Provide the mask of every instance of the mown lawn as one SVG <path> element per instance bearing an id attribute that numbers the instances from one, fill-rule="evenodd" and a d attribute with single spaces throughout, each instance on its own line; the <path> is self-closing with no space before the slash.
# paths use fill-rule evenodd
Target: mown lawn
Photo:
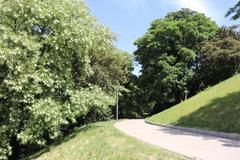
<path id="1" fill-rule="evenodd" d="M 235 133 L 240 133 L 240 75 L 237 75 L 217 85 L 202 92 L 186 101 L 175 106 L 167 110 L 153 116 L 146 120 L 155 123 L 175 125 L 190 127 L 226 132 Z"/>
<path id="2" fill-rule="evenodd" d="M 47 147 L 43 150 L 25 159 L 50 160 L 179 160 L 184 159 L 184 157 L 157 147 L 147 144 L 143 142 L 130 137 L 119 131 L 112 125 L 116 122 L 112 121 L 110 122 L 101 122 L 93 124 L 88 125 L 82 128 L 78 129 L 72 134 L 65 138 L 60 144 Z"/>

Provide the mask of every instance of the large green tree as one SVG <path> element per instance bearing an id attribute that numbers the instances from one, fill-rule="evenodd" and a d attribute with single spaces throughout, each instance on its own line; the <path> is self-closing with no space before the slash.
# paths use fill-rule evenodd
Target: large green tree
<path id="1" fill-rule="evenodd" d="M 203 42 L 211 38 L 215 33 L 218 27 L 215 22 L 212 21 L 203 14 L 187 9 L 182 9 L 182 10 L 168 14 L 164 19 L 158 19 L 152 22 L 151 26 L 147 32 L 135 42 L 137 49 L 135 52 L 136 59 L 142 66 L 142 74 L 140 77 L 140 87 L 143 91 L 142 97 L 143 96 L 148 99 L 149 104 L 154 105 L 157 112 L 172 103 L 180 102 L 188 89 L 188 84 L 192 79 L 194 72 L 199 66 L 199 52 Z"/>
<path id="2" fill-rule="evenodd" d="M 238 28 L 234 27 L 221 27 L 217 32 L 213 39 L 209 41 L 205 42 L 205 44 L 202 48 L 201 51 L 200 72 L 201 80 L 204 84 L 205 86 L 212 85 L 213 85 L 222 81 L 232 76 L 240 71 L 240 34 L 236 29 Z"/>
<path id="3" fill-rule="evenodd" d="M 62 131 L 84 119 L 90 119 L 86 116 L 94 114 L 94 117 L 99 118 L 106 115 L 110 110 L 109 106 L 114 104 L 114 97 L 113 88 L 119 87 L 127 77 L 128 72 L 131 65 L 131 61 L 127 54 L 122 54 L 113 46 L 114 36 L 107 28 L 99 24 L 95 18 L 90 13 L 83 0 L 0 0 L 0 159 L 7 159 L 11 152 L 20 150 L 13 147 L 18 144 L 25 145 L 43 145 L 53 140 L 62 135 Z M 104 87 L 105 82 L 110 82 Z"/>

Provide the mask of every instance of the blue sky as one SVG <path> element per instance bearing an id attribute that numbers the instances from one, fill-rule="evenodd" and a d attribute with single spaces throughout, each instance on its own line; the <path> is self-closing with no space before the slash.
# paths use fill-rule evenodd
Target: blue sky
<path id="1" fill-rule="evenodd" d="M 175 11 L 183 8 L 187 8 L 204 13 L 207 17 L 211 17 L 212 20 L 216 21 L 219 26 L 225 25 L 228 26 L 234 24 L 239 23 L 239 21 L 230 21 L 230 18 L 224 18 L 225 13 L 228 9 L 236 4 L 238 0 L 85 0 L 90 9 L 92 14 L 98 18 L 99 22 L 107 26 L 117 35 L 118 39 L 116 43 L 116 46 L 121 49 L 130 53 L 131 53 L 137 48 L 133 45 L 134 41 L 145 33 L 149 27 L 152 21 L 157 18 L 162 18 L 169 12 Z M 136 67 L 135 73 L 138 74 L 139 67 Z"/>

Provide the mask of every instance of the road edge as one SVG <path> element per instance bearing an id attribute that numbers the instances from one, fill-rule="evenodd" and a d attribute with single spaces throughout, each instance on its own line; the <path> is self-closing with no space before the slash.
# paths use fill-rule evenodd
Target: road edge
<path id="1" fill-rule="evenodd" d="M 145 123 L 152 125 L 164 127 L 173 129 L 178 130 L 184 131 L 191 132 L 199 134 L 202 134 L 216 137 L 221 138 L 229 139 L 234 140 L 240 140 L 240 135 L 238 134 L 234 134 L 222 132 L 219 132 L 206 130 L 195 128 L 189 128 L 177 126 L 168 125 L 164 124 L 155 123 L 151 122 L 146 119 L 144 119 Z"/>
<path id="2" fill-rule="evenodd" d="M 119 120 L 114 123 L 113 127 L 119 131 L 121 133 L 138 141 L 145 143 L 149 145 L 151 145 L 158 148 L 169 152 L 180 156 L 186 159 L 187 160 L 196 160 L 194 159 L 196 158 L 192 157 L 182 154 L 178 153 L 174 151 L 170 150 L 167 149 L 154 144 L 148 142 L 137 138 L 137 137 L 130 135 L 124 131 L 120 129 L 117 125 L 117 123 L 120 123 L 124 121 L 130 120 L 132 119 L 121 119 L 123 120 Z"/>

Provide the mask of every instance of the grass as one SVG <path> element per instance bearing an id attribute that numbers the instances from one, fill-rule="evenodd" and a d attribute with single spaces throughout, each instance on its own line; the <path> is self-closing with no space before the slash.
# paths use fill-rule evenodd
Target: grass
<path id="1" fill-rule="evenodd" d="M 142 142 L 128 136 L 114 128 L 113 126 L 115 122 L 111 121 L 112 122 L 101 122 L 93 124 L 88 125 L 75 131 L 74 133 L 62 140 L 60 144 L 46 147 L 45 149 L 29 157 L 25 158 L 26 159 L 49 160 L 139 160 L 180 160 L 184 158 L 176 154 Z"/>
<path id="2" fill-rule="evenodd" d="M 211 88 L 209 88 L 195 96 L 186 101 L 175 106 L 167 110 L 153 116 L 147 119 L 147 121 L 158 124 L 178 125 L 180 126 L 198 128 L 217 131 L 233 133 L 240 133 L 240 75 L 237 75 Z"/>

